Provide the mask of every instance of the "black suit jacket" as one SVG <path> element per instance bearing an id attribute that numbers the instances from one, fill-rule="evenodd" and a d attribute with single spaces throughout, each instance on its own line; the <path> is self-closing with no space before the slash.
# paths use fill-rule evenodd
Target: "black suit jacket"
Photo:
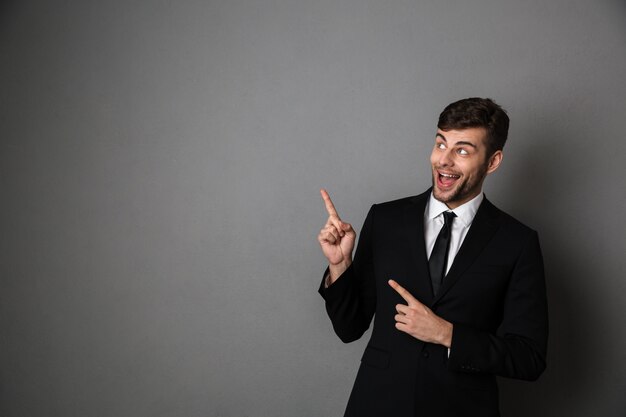
<path id="1" fill-rule="evenodd" d="M 548 325 L 543 263 L 537 233 L 498 209 L 485 198 L 482 203 L 437 296 L 433 296 L 425 246 L 423 221 L 430 190 L 421 195 L 372 206 L 362 229 L 353 264 L 328 289 L 322 284 L 319 291 L 326 301 L 326 308 L 336 333 L 346 343 L 359 339 L 368 328 L 374 316 L 372 336 L 365 350 L 345 415 L 349 417 L 480 416 L 499 416 L 497 376 L 531 380 L 538 378 L 545 368 Z M 454 326 L 450 356 L 444 346 L 423 342 L 395 329 L 396 304 L 407 304 L 386 282 L 393 278 L 415 297 Z"/>

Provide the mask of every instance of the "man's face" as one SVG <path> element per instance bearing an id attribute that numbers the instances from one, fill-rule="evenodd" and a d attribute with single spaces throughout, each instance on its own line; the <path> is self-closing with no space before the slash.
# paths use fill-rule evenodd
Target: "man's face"
<path id="1" fill-rule="evenodd" d="M 487 143 L 486 130 L 482 128 L 470 128 L 461 130 L 437 131 L 435 143 L 431 156 L 431 161 L 433 180 L 433 192 L 436 199 L 443 202 L 451 209 L 455 208 L 477 196 L 481 192 L 483 182 L 486 175 L 496 170 L 502 160 L 502 151 L 497 151 L 488 158 L 487 151 Z"/>

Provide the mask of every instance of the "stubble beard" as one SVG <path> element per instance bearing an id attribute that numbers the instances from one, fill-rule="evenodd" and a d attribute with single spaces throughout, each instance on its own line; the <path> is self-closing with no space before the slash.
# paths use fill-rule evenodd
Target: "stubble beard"
<path id="1" fill-rule="evenodd" d="M 468 201 L 479 193 L 481 188 L 481 185 L 486 175 L 487 169 L 487 165 L 485 165 L 474 179 L 463 177 L 462 182 L 456 184 L 454 188 L 445 194 L 442 194 L 437 187 L 437 171 L 433 169 L 432 184 L 433 194 L 436 199 L 448 205 L 457 202 L 459 203 Z"/>

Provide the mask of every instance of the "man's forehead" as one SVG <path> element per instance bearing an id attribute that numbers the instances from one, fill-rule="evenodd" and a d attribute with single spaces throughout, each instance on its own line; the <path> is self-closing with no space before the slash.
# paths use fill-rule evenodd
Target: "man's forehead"
<path id="1" fill-rule="evenodd" d="M 455 143 L 460 142 L 469 143 L 478 146 L 486 143 L 486 137 L 487 133 L 485 128 L 480 127 L 471 127 L 473 128 L 445 130 L 437 129 L 436 137 L 439 137 L 446 142 Z"/>

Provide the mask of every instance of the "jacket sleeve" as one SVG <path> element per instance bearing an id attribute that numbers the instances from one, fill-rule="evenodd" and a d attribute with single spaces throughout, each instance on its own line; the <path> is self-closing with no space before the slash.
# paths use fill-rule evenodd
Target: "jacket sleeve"
<path id="1" fill-rule="evenodd" d="M 466 325 L 454 323 L 452 342 L 448 364 L 448 368 L 455 371 L 474 373 L 488 373 L 506 377 L 527 380 L 536 380 L 545 369 L 548 331 L 548 315 L 543 263 L 537 232 L 532 232 L 514 267 L 504 301 L 502 320 L 495 335 Z"/>
<path id="2" fill-rule="evenodd" d="M 374 218 L 375 204 L 369 211 L 360 234 L 358 243 L 353 262 L 347 270 L 332 284 L 325 289 L 325 278 L 329 272 L 327 268 L 318 291 L 325 300 L 327 313 L 332 323 L 335 332 L 343 342 L 348 343 L 360 338 L 369 327 L 376 307 L 376 295 L 373 266 L 372 245 L 372 233 Z"/>

